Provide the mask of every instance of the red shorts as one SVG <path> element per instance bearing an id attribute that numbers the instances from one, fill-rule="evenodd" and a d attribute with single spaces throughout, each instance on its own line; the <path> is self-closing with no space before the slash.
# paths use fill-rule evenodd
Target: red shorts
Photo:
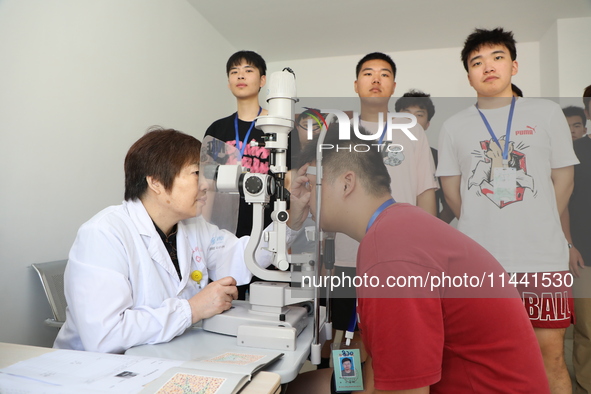
<path id="1" fill-rule="evenodd" d="M 529 318 L 534 328 L 567 328 L 575 321 L 574 308 L 574 301 L 572 291 L 573 275 L 568 271 L 561 271 L 559 272 L 517 273 L 510 273 L 510 282 L 514 284 L 520 295 Z"/>

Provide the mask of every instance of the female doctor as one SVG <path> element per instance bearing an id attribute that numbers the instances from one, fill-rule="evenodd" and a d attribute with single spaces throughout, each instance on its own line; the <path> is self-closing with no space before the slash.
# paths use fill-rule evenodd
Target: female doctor
<path id="1" fill-rule="evenodd" d="M 193 137 L 174 130 L 151 130 L 132 145 L 125 159 L 125 201 L 120 205 L 106 208 L 82 225 L 70 252 L 64 279 L 65 292 L 67 303 L 66 320 L 55 341 L 54 348 L 120 353 L 136 345 L 166 342 L 181 334 L 194 323 L 227 310 L 237 295 L 236 285 L 249 283 L 251 277 L 243 258 L 248 237 L 237 238 L 231 233 L 206 222 L 199 214 L 206 201 L 205 182 L 199 183 L 199 159 L 201 143 Z M 299 229 L 305 217 L 306 195 L 292 206 L 291 228 Z M 258 261 L 266 265 L 270 264 L 271 254 L 258 248 L 257 255 Z M 297 234 L 288 230 L 288 243 Z"/>

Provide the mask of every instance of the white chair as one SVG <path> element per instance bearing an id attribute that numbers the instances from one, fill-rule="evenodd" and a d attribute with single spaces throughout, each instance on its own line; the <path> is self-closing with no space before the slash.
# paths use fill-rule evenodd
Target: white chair
<path id="1" fill-rule="evenodd" d="M 67 260 L 60 260 L 51 262 L 31 264 L 38 273 L 51 308 L 54 317 L 53 319 L 49 318 L 45 320 L 45 324 L 52 327 L 60 328 L 66 320 L 66 302 L 64 290 L 64 273 L 67 262 Z"/>

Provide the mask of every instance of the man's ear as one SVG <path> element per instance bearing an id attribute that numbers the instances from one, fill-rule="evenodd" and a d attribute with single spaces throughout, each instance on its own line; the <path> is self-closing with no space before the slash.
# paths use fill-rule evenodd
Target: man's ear
<path id="1" fill-rule="evenodd" d="M 266 83 L 266 75 L 262 75 L 260 79 L 260 88 L 264 87 Z"/>
<path id="2" fill-rule="evenodd" d="M 394 81 L 392 85 L 392 93 L 389 95 L 392 96 L 394 94 L 396 86 L 396 82 Z"/>
<path id="3" fill-rule="evenodd" d="M 355 189 L 357 185 L 357 179 L 356 174 L 352 171 L 346 171 L 342 176 L 342 181 L 344 186 L 343 189 L 344 193 L 343 196 L 346 197 L 350 195 Z"/>
<path id="4" fill-rule="evenodd" d="M 158 195 L 162 193 L 164 190 L 164 188 L 160 181 L 159 181 L 152 176 L 146 176 L 146 181 L 149 189 L 151 189 L 154 193 Z"/>
<path id="5" fill-rule="evenodd" d="M 512 71 L 511 75 L 513 76 L 517 74 L 518 72 L 518 62 L 515 60 L 514 59 L 512 66 Z"/>

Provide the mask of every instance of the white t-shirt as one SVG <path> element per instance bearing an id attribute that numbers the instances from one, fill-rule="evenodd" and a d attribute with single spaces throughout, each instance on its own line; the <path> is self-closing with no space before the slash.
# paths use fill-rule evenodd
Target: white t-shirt
<path id="1" fill-rule="evenodd" d="M 392 195 L 396 202 L 401 202 L 416 205 L 417 196 L 429 189 L 435 189 L 439 187 L 435 173 L 435 165 L 427 137 L 422 127 L 418 124 L 408 130 L 418 139 L 415 141 L 411 140 L 401 129 L 393 129 L 391 144 L 400 144 L 403 148 L 402 152 L 390 152 L 386 149 L 382 149 L 386 166 L 391 179 Z M 336 261 L 335 266 L 355 267 L 359 243 L 344 234 L 338 233 L 335 240 L 335 250 Z M 379 126 L 377 122 L 367 122 L 362 120 L 360 125 L 372 134 L 377 132 Z M 405 119 L 401 123 L 409 122 Z M 383 143 L 387 143 L 385 138 Z"/>
<path id="2" fill-rule="evenodd" d="M 493 156 L 489 146 L 496 147 L 486 127 L 474 105 L 447 119 L 442 128 L 439 141 L 439 160 L 436 176 L 461 176 L 460 190 L 462 202 L 458 228 L 486 248 L 503 266 L 508 272 L 554 272 L 568 269 L 568 246 L 561 228 L 550 170 L 573 165 L 579 163 L 573 150 L 569 128 L 560 106 L 548 100 L 521 98 L 516 101 L 510 137 L 509 167 L 515 168 L 517 188 L 515 200 L 502 202 L 495 198 L 493 163 L 489 156 Z M 510 105 L 501 108 L 482 110 L 497 138 L 504 142 Z"/>

